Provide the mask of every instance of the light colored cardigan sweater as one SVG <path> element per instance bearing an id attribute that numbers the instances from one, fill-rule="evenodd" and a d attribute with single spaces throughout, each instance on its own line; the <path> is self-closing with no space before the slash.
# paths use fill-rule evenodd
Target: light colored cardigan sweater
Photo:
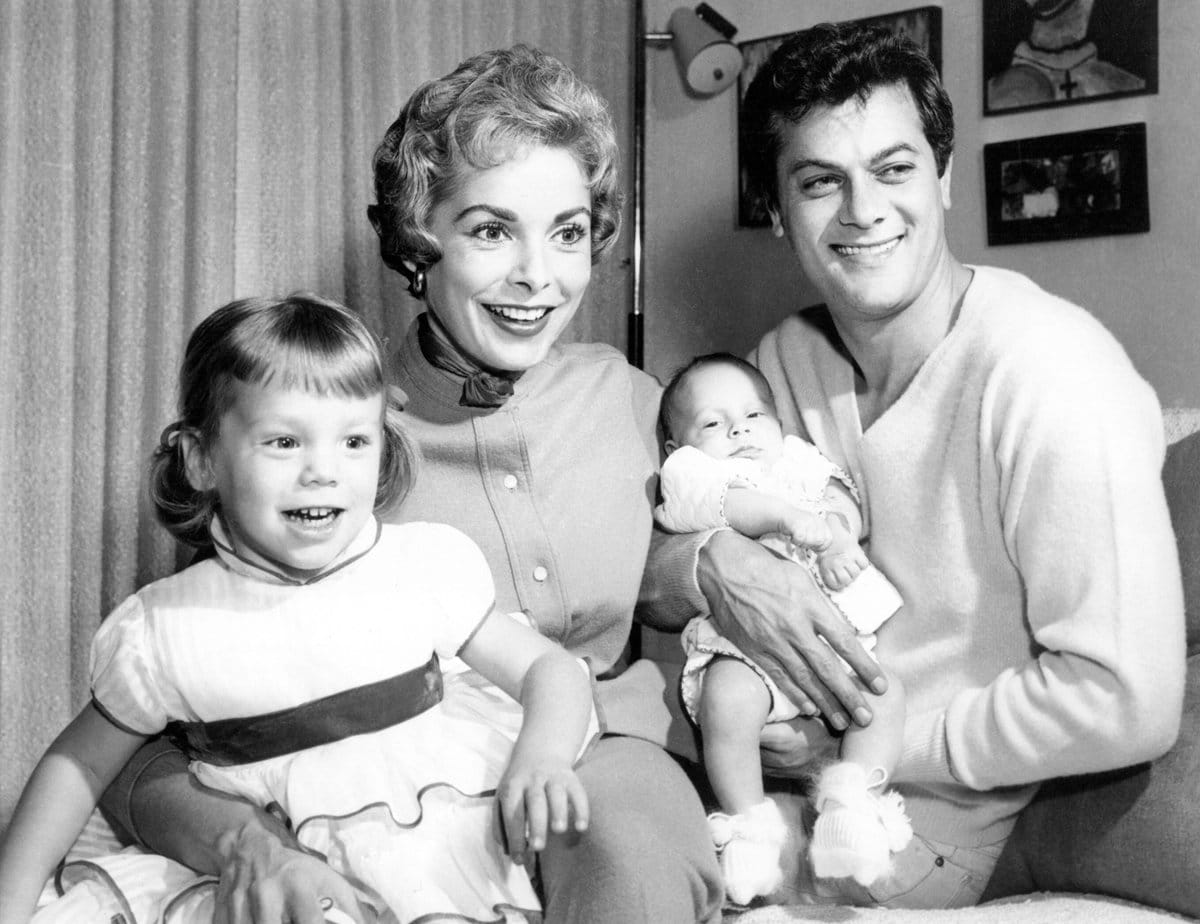
<path id="1" fill-rule="evenodd" d="M 409 396 L 403 418 L 423 457 L 412 492 L 389 518 L 395 521 L 429 520 L 454 525 L 480 545 L 492 571 L 500 612 L 524 610 L 543 634 L 562 643 L 574 656 L 590 658 L 597 674 L 611 668 L 627 642 L 652 528 L 652 505 L 659 459 L 656 426 L 660 386 L 651 376 L 630 366 L 617 350 L 599 343 L 555 346 L 546 359 L 516 381 L 513 396 L 499 409 L 460 407 L 462 380 L 432 367 L 419 352 L 415 321 L 394 359 L 392 378 Z"/>
<path id="2" fill-rule="evenodd" d="M 878 657 L 903 679 L 908 703 L 904 754 L 896 775 L 918 833 L 961 846 L 981 846 L 1002 841 L 1039 780 L 1136 763 L 1165 752 L 1178 729 L 1184 674 L 1183 606 L 1177 553 L 1160 480 L 1164 443 L 1158 401 L 1115 340 L 1085 311 L 1046 293 L 1020 274 L 976 266 L 958 320 L 897 402 L 862 434 L 856 405 L 853 367 L 833 341 L 824 308 L 794 315 L 765 337 L 752 357 L 774 387 L 785 429 L 810 440 L 851 474 L 863 495 L 871 558 L 898 587 L 907 605 L 879 633 Z"/>

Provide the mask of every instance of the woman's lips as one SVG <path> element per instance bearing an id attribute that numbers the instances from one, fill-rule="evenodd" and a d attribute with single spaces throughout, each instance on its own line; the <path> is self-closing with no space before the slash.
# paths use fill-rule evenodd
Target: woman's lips
<path id="1" fill-rule="evenodd" d="M 524 323 L 531 323 L 539 321 L 547 315 L 553 308 L 546 306 L 523 306 L 496 304 L 485 304 L 484 307 L 491 313 L 506 320 Z"/>

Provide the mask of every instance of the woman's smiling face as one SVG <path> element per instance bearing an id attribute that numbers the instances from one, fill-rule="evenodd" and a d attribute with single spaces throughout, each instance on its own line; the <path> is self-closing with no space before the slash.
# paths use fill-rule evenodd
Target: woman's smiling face
<path id="1" fill-rule="evenodd" d="M 543 360 L 577 310 L 591 276 L 591 197 L 583 171 L 569 150 L 533 145 L 493 168 L 465 168 L 449 196 L 434 207 L 428 225 L 442 248 L 442 257 L 427 270 L 427 305 L 461 348 L 480 365 L 499 371 L 523 371 Z"/>

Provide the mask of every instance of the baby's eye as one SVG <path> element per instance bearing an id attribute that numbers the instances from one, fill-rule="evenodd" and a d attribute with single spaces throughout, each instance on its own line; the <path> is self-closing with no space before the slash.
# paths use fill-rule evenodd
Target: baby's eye
<path id="1" fill-rule="evenodd" d="M 360 435 L 355 435 L 347 438 L 346 444 L 349 449 L 354 450 L 362 449 L 370 445 L 370 440 L 368 437 Z"/>
<path id="2" fill-rule="evenodd" d="M 288 436 L 281 436 L 270 440 L 268 444 L 276 448 L 286 450 L 298 447 L 298 442 L 295 438 Z"/>
<path id="3" fill-rule="evenodd" d="M 746 415 L 750 418 L 755 418 L 763 416 L 763 411 L 751 411 Z"/>
<path id="4" fill-rule="evenodd" d="M 720 422 L 716 420 L 709 420 L 702 423 L 701 426 L 702 429 L 712 429 L 720 427 Z"/>

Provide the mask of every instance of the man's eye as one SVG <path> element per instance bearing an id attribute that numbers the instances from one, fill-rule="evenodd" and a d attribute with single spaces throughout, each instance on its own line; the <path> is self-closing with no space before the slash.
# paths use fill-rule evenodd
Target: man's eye
<path id="1" fill-rule="evenodd" d="M 912 164 L 906 163 L 899 163 L 897 164 L 890 164 L 881 169 L 878 174 L 880 179 L 885 182 L 901 182 L 909 177 L 915 168 Z"/>
<path id="2" fill-rule="evenodd" d="M 819 196 L 827 194 L 835 190 L 839 184 L 838 178 L 830 175 L 824 175 L 811 178 L 804 181 L 802 185 L 803 191 L 809 195 L 815 196 Z"/>

